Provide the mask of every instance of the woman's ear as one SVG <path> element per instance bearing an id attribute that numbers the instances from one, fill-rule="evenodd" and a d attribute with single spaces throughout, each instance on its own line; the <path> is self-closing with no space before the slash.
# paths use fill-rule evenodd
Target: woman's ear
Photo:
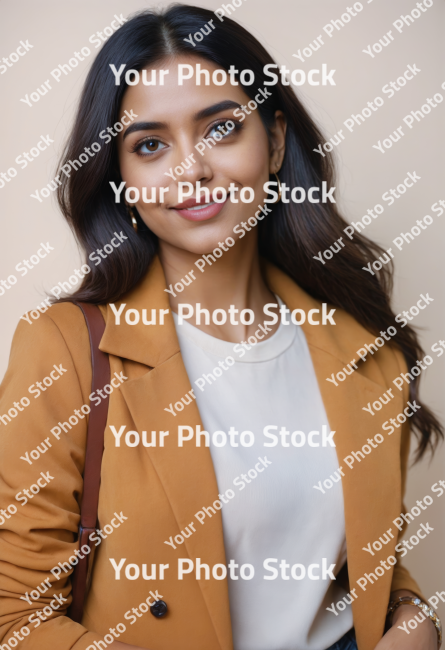
<path id="1" fill-rule="evenodd" d="M 280 110 L 275 111 L 275 124 L 269 129 L 270 133 L 270 159 L 269 170 L 271 174 L 277 173 L 282 165 L 285 153 L 285 140 L 287 125 L 286 119 L 283 112 Z"/>

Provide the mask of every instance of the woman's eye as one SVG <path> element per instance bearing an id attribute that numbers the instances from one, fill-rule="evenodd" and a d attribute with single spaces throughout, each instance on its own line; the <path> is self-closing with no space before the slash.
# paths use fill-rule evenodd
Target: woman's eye
<path id="1" fill-rule="evenodd" d="M 228 124 L 229 120 L 222 122 L 213 126 L 210 131 L 208 137 L 215 137 L 211 135 L 215 133 L 216 132 L 218 132 L 223 138 L 226 137 L 231 134 L 232 131 L 228 129 L 226 125 Z M 232 129 L 233 131 L 233 126 Z"/>
<path id="2" fill-rule="evenodd" d="M 148 155 L 156 153 L 161 150 L 167 146 L 158 140 L 154 139 L 148 139 L 141 144 L 138 148 L 138 153 L 142 155 Z"/>

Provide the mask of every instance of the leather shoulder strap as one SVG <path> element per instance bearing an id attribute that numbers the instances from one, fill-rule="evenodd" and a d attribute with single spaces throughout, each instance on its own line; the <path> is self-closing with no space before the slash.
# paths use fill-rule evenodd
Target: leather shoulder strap
<path id="1" fill-rule="evenodd" d="M 108 412 L 108 405 L 109 401 L 108 396 L 99 403 L 90 405 L 91 411 L 89 415 L 85 461 L 83 493 L 81 507 L 81 517 L 79 531 L 79 549 L 86 546 L 90 549 L 88 553 L 82 552 L 83 560 L 79 556 L 79 561 L 72 575 L 72 601 L 68 615 L 77 622 L 81 621 L 83 613 L 83 606 L 88 587 L 88 579 L 91 574 L 93 555 L 89 535 L 96 529 L 100 482 L 101 466 L 104 447 L 104 435 Z M 92 392 L 103 389 L 110 381 L 110 368 L 108 355 L 99 350 L 99 344 L 105 329 L 105 323 L 99 308 L 94 304 L 74 302 L 82 311 L 85 318 L 89 333 L 92 365 Z"/>

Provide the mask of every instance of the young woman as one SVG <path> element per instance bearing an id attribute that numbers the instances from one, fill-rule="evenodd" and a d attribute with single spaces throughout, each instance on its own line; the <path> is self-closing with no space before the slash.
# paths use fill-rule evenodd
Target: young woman
<path id="1" fill-rule="evenodd" d="M 313 258 L 340 239 L 346 225 L 331 199 L 311 203 L 335 186 L 331 159 L 313 152 L 324 139 L 288 84 L 268 85 L 264 67 L 274 62 L 252 35 L 228 18 L 216 23 L 211 11 L 178 5 L 162 13 L 143 12 L 127 22 L 108 40 L 91 67 L 63 162 L 72 172 L 60 175 L 59 202 L 89 262 L 80 289 L 31 322 L 21 321 L 16 333 L 1 398 L 1 414 L 19 403 L 17 416 L 2 421 L 2 525 L 1 530 L 2 648 L 78 650 L 105 648 L 280 650 L 371 649 L 436 650 L 438 622 L 428 615 L 408 636 L 403 626 L 421 611 L 400 598 L 424 597 L 400 562 L 399 531 L 393 521 L 401 515 L 411 428 L 418 436 L 418 457 L 442 435 L 439 423 L 418 397 L 418 378 L 398 389 L 392 382 L 424 356 L 412 328 L 397 328 L 389 303 L 390 275 L 385 266 L 375 277 L 362 270 L 383 251 L 358 233 L 339 244 L 340 251 L 323 264 Z M 68 618 L 72 574 L 79 552 L 77 539 L 89 404 L 99 402 L 103 393 L 92 395 L 90 349 L 84 317 L 72 299 L 100 305 L 107 325 L 99 348 L 109 355 L 112 382 L 103 456 L 93 574 L 81 625 Z M 383 408 L 372 416 L 363 408 L 382 397 Z M 380 538 L 385 550 L 370 553 L 367 546 Z M 34 386 L 30 404 L 16 402 Z M 390 600 L 398 601 L 392 616 L 385 625 Z M 251 69 L 255 83 L 248 78 L 239 72 Z M 198 189 L 209 191 L 199 204 Z M 181 72 L 194 75 L 181 84 Z"/>

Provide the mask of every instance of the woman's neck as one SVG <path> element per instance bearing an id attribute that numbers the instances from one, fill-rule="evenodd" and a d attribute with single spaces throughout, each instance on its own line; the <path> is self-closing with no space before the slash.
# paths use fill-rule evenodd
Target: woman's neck
<path id="1" fill-rule="evenodd" d="M 207 253 L 207 260 L 204 267 L 200 262 L 201 271 L 194 263 L 199 259 L 205 260 L 204 256 L 174 247 L 164 242 L 160 242 L 159 256 L 164 270 L 167 285 L 170 289 L 169 298 L 172 310 L 178 314 L 179 304 L 190 304 L 196 312 L 196 304 L 199 303 L 201 309 L 207 309 L 210 314 L 210 325 L 202 324 L 206 321 L 202 315 L 200 326 L 196 323 L 195 314 L 187 321 L 214 337 L 233 342 L 239 342 L 251 336 L 265 320 L 271 319 L 263 313 L 263 307 L 268 303 L 276 303 L 276 298 L 267 286 L 261 272 L 256 233 L 252 233 L 237 242 L 234 247 L 228 249 L 215 261 Z M 212 313 L 217 309 L 224 310 L 227 314 L 227 322 L 222 325 L 217 325 L 212 322 Z M 243 325 L 240 321 L 240 312 L 244 309 L 251 309 L 255 315 L 252 325 Z M 174 286 L 184 278 L 184 290 L 178 292 Z M 232 304 L 239 311 L 231 316 L 228 311 Z M 270 328 L 270 337 L 277 328 L 278 324 Z M 230 320 L 238 322 L 233 325 Z M 217 314 L 218 320 L 222 314 Z M 273 309 L 276 314 L 279 310 Z"/>

